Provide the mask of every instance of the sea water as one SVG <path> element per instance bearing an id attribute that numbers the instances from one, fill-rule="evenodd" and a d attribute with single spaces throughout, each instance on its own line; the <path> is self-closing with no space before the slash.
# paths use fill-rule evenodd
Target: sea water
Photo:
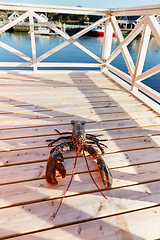
<path id="1" fill-rule="evenodd" d="M 69 44 L 60 50 L 56 52 L 47 58 L 42 61 L 45 62 L 60 62 L 83 63 L 96 63 L 98 62 L 73 44 Z M 5 32 L 0 35 L 0 40 L 6 44 L 22 52 L 27 56 L 32 57 L 31 44 L 30 35 L 26 33 L 13 33 Z M 38 35 L 35 37 L 36 45 L 36 56 L 37 58 L 42 55 L 46 52 L 57 46 L 65 41 L 64 37 L 58 36 L 46 36 Z M 143 70 L 143 72 L 156 65 L 160 63 L 160 48 L 155 38 L 156 37 L 151 37 L 150 40 Z M 77 39 L 79 43 L 101 58 L 102 54 L 103 44 L 104 37 L 94 37 L 84 36 Z M 0 62 L 24 62 L 26 61 L 8 51 L 0 47 Z M 135 39 L 128 45 L 128 49 L 132 57 L 134 64 L 136 64 L 137 56 L 139 48 L 141 37 Z M 143 81 L 146 84 L 160 93 L 160 73 L 159 73 Z M 122 55 L 121 53 L 110 63 L 114 66 L 128 74 L 128 70 Z M 45 69 L 52 70 L 99 70 L 99 68 L 77 68 L 72 67 L 66 68 L 54 68 L 48 67 L 50 68 L 38 68 L 45 71 Z M 23 68 L 5 67 L 1 67 L 0 70 L 32 70 L 32 68 Z M 116 38 L 113 37 L 111 53 L 118 45 Z"/>

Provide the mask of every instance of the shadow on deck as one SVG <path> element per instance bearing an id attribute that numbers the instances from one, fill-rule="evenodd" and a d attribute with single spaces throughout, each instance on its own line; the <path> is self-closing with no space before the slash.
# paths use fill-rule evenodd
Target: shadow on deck
<path id="1" fill-rule="evenodd" d="M 123 239 L 155 239 L 160 237 L 160 225 L 159 221 L 160 205 L 160 189 L 159 185 L 160 177 L 160 117 L 137 99 L 99 72 L 80 72 L 60 73 L 16 73 L 1 75 L 0 106 L 1 119 L 0 124 L 1 140 L 0 149 L 1 153 L 0 160 L 1 165 L 0 170 L 1 177 L 0 182 L 0 239 L 10 238 L 15 239 Z M 51 216 L 56 210 L 60 200 L 69 182 L 75 158 L 75 152 L 71 151 L 64 154 L 67 171 L 67 177 L 63 179 L 59 178 L 59 184 L 55 186 L 47 184 L 44 178 L 46 163 L 49 153 L 45 140 L 49 137 L 57 138 L 55 128 L 61 131 L 71 131 L 70 121 L 75 119 L 87 121 L 85 127 L 87 133 L 101 134 L 108 140 L 104 158 L 112 173 L 114 180 L 112 189 L 106 190 L 101 180 L 96 164 L 90 156 L 88 156 L 89 165 L 95 180 L 108 199 L 104 199 L 91 180 L 87 170 L 83 156 L 79 154 L 76 170 L 72 184 L 55 219 L 51 220 Z"/>

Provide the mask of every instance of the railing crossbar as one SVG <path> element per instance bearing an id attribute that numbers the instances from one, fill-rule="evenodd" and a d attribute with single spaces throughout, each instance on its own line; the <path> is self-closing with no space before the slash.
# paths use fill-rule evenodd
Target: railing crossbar
<path id="1" fill-rule="evenodd" d="M 10 3 L 4 3 L 0 2 L 0 9 L 5 10 L 9 9 L 11 10 L 24 11 L 24 13 L 16 19 L 0 28 L 0 35 L 29 16 L 30 33 L 32 56 L 30 57 L 10 46 L 0 41 L 0 47 L 1 47 L 25 60 L 26 62 L 0 62 L 0 67 L 6 67 L 10 66 L 19 67 L 33 67 L 34 71 L 37 71 L 37 67 L 101 67 L 101 71 L 103 72 L 117 81 L 122 82 L 122 79 L 125 80 L 124 85 L 132 91 L 136 89 L 140 90 L 157 101 L 160 101 L 159 93 L 146 86 L 141 81 L 159 72 L 160 72 L 160 63 L 144 72 L 143 70 L 148 48 L 151 32 L 154 36 L 159 46 L 160 46 L 160 24 L 157 22 L 156 15 L 160 14 L 160 4 L 147 6 L 129 8 L 119 9 L 96 9 L 72 7 L 67 7 L 43 5 Z M 52 24 L 42 17 L 38 15 L 38 12 L 67 13 L 73 14 L 92 15 L 100 16 L 101 18 L 72 36 L 70 36 L 61 30 L 53 24 Z M 34 18 L 64 38 L 66 40 L 37 58 L 36 53 L 36 45 L 34 29 Z M 71 43 L 94 59 L 97 63 L 67 63 L 45 62 L 42 61 Z M 104 39 L 102 57 L 100 57 L 95 54 L 78 42 L 78 38 L 82 36 L 94 28 L 103 23 L 105 23 Z M 118 24 L 116 17 L 119 16 L 132 16 L 131 15 L 144 16 L 126 38 L 124 38 Z M 140 34 L 141 38 L 136 62 L 135 64 L 129 50 L 128 45 Z M 126 73 L 113 66 L 112 65 L 112 61 L 121 53 L 126 64 L 128 73 Z M 118 41 L 118 46 L 111 54 L 112 37 L 113 31 Z M 129 82 L 128 86 L 126 82 Z"/>
<path id="2" fill-rule="evenodd" d="M 37 14 L 35 13 L 33 13 L 33 16 L 42 22 L 57 33 L 59 34 L 67 40 L 56 47 L 55 47 L 39 57 L 38 59 L 37 57 L 37 63 L 43 60 L 66 46 L 71 43 L 73 44 L 82 50 L 93 58 L 97 61 L 101 63 L 102 63 L 102 60 L 97 56 L 83 46 L 79 43 L 75 41 L 75 40 L 91 30 L 92 29 L 102 23 L 108 19 L 110 18 L 108 16 L 104 17 L 97 21 L 93 24 L 89 26 L 75 34 L 71 37 L 70 37 L 62 31 L 60 30 L 52 24 L 51 25 L 48 21 L 44 21 L 44 19 Z"/>

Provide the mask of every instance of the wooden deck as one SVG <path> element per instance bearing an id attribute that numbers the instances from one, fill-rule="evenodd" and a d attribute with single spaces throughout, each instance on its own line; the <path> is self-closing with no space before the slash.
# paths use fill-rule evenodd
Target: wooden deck
<path id="1" fill-rule="evenodd" d="M 126 92 L 99 72 L 41 73 L 29 73 L 11 73 L 1 74 L 0 103 L 0 152 L 0 239 L 30 240 L 67 239 L 73 240 L 114 239 L 156 239 L 160 237 L 160 223 L 159 219 L 160 213 L 160 117 L 132 95 Z M 65 163 L 68 175 L 65 179 L 59 178 L 59 184 L 55 186 L 47 184 L 44 177 L 47 159 L 50 151 L 45 140 L 50 137 L 57 138 L 55 128 L 61 131 L 72 130 L 70 121 L 75 119 L 83 120 L 87 122 L 85 126 L 86 132 L 104 135 L 108 140 L 104 158 L 112 173 L 114 180 L 112 190 L 106 190 L 102 182 L 95 162 L 88 155 L 88 161 L 94 178 L 109 200 L 104 199 L 90 178 L 83 156 L 79 156 L 73 181 L 58 213 L 54 221 L 49 218 L 55 212 L 70 179 L 75 159 L 75 151 L 65 152 Z"/>

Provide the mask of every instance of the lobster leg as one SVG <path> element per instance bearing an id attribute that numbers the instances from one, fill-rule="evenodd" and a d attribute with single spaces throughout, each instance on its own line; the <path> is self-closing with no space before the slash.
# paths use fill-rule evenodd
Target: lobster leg
<path id="1" fill-rule="evenodd" d="M 60 137 L 56 139 L 47 139 L 46 142 L 50 142 L 48 145 L 48 147 L 51 147 L 54 143 L 60 141 L 58 140 L 66 139 L 71 140 L 72 139 L 71 136 L 64 136 Z"/>
<path id="2" fill-rule="evenodd" d="M 97 142 L 102 141 L 107 141 L 107 139 L 99 139 L 96 137 L 103 136 L 103 134 L 96 135 L 90 134 L 86 134 L 86 139 L 94 141 L 99 141 Z"/>
<path id="3" fill-rule="evenodd" d="M 104 184 L 107 188 L 111 188 L 113 180 L 112 175 L 108 167 L 105 163 L 105 162 L 102 157 L 94 147 L 90 145 L 85 144 L 83 147 L 85 151 L 87 151 L 95 160 L 96 158 L 97 164 L 97 165 L 99 169 L 101 176 L 102 180 Z"/>
<path id="4" fill-rule="evenodd" d="M 109 148 L 104 144 L 99 142 L 103 141 L 107 141 L 107 139 L 98 139 L 97 136 L 93 135 L 94 134 L 86 134 L 86 139 L 93 141 L 93 143 L 97 144 L 98 148 L 99 146 L 98 147 L 99 144 L 105 146 L 103 147 Z M 102 136 L 102 134 L 98 135 L 98 136 Z"/>
<path id="5" fill-rule="evenodd" d="M 86 141 L 86 144 L 96 144 L 97 146 L 101 151 L 102 155 L 104 155 L 104 150 L 100 145 L 100 144 L 103 145 L 103 144 L 95 142 L 90 141 Z M 107 147 L 106 145 L 105 147 Z"/>
<path id="6" fill-rule="evenodd" d="M 71 146 L 70 142 L 66 142 L 66 143 L 61 144 L 52 149 L 50 153 L 51 153 L 48 159 L 46 170 L 46 174 L 45 176 L 48 183 L 53 184 L 58 184 L 58 182 L 56 178 L 56 171 L 58 171 L 61 175 L 63 179 L 66 175 L 66 169 L 64 165 L 64 162 L 63 153 L 68 150 L 71 150 Z"/>
<path id="7" fill-rule="evenodd" d="M 61 135 L 68 134 L 72 134 L 72 132 L 66 132 L 68 131 L 64 132 L 60 132 L 59 130 L 55 129 L 54 129 L 57 133 Z"/>
<path id="8" fill-rule="evenodd" d="M 107 141 L 107 139 L 98 139 L 97 136 L 90 134 L 86 134 L 86 138 L 87 140 L 91 140 L 92 142 L 90 143 L 94 143 L 98 146 L 104 156 L 104 151 L 102 147 L 99 145 L 106 146 L 104 147 L 109 148 L 104 144 L 99 142 L 102 141 Z M 99 136 L 101 136 L 100 134 Z"/>

